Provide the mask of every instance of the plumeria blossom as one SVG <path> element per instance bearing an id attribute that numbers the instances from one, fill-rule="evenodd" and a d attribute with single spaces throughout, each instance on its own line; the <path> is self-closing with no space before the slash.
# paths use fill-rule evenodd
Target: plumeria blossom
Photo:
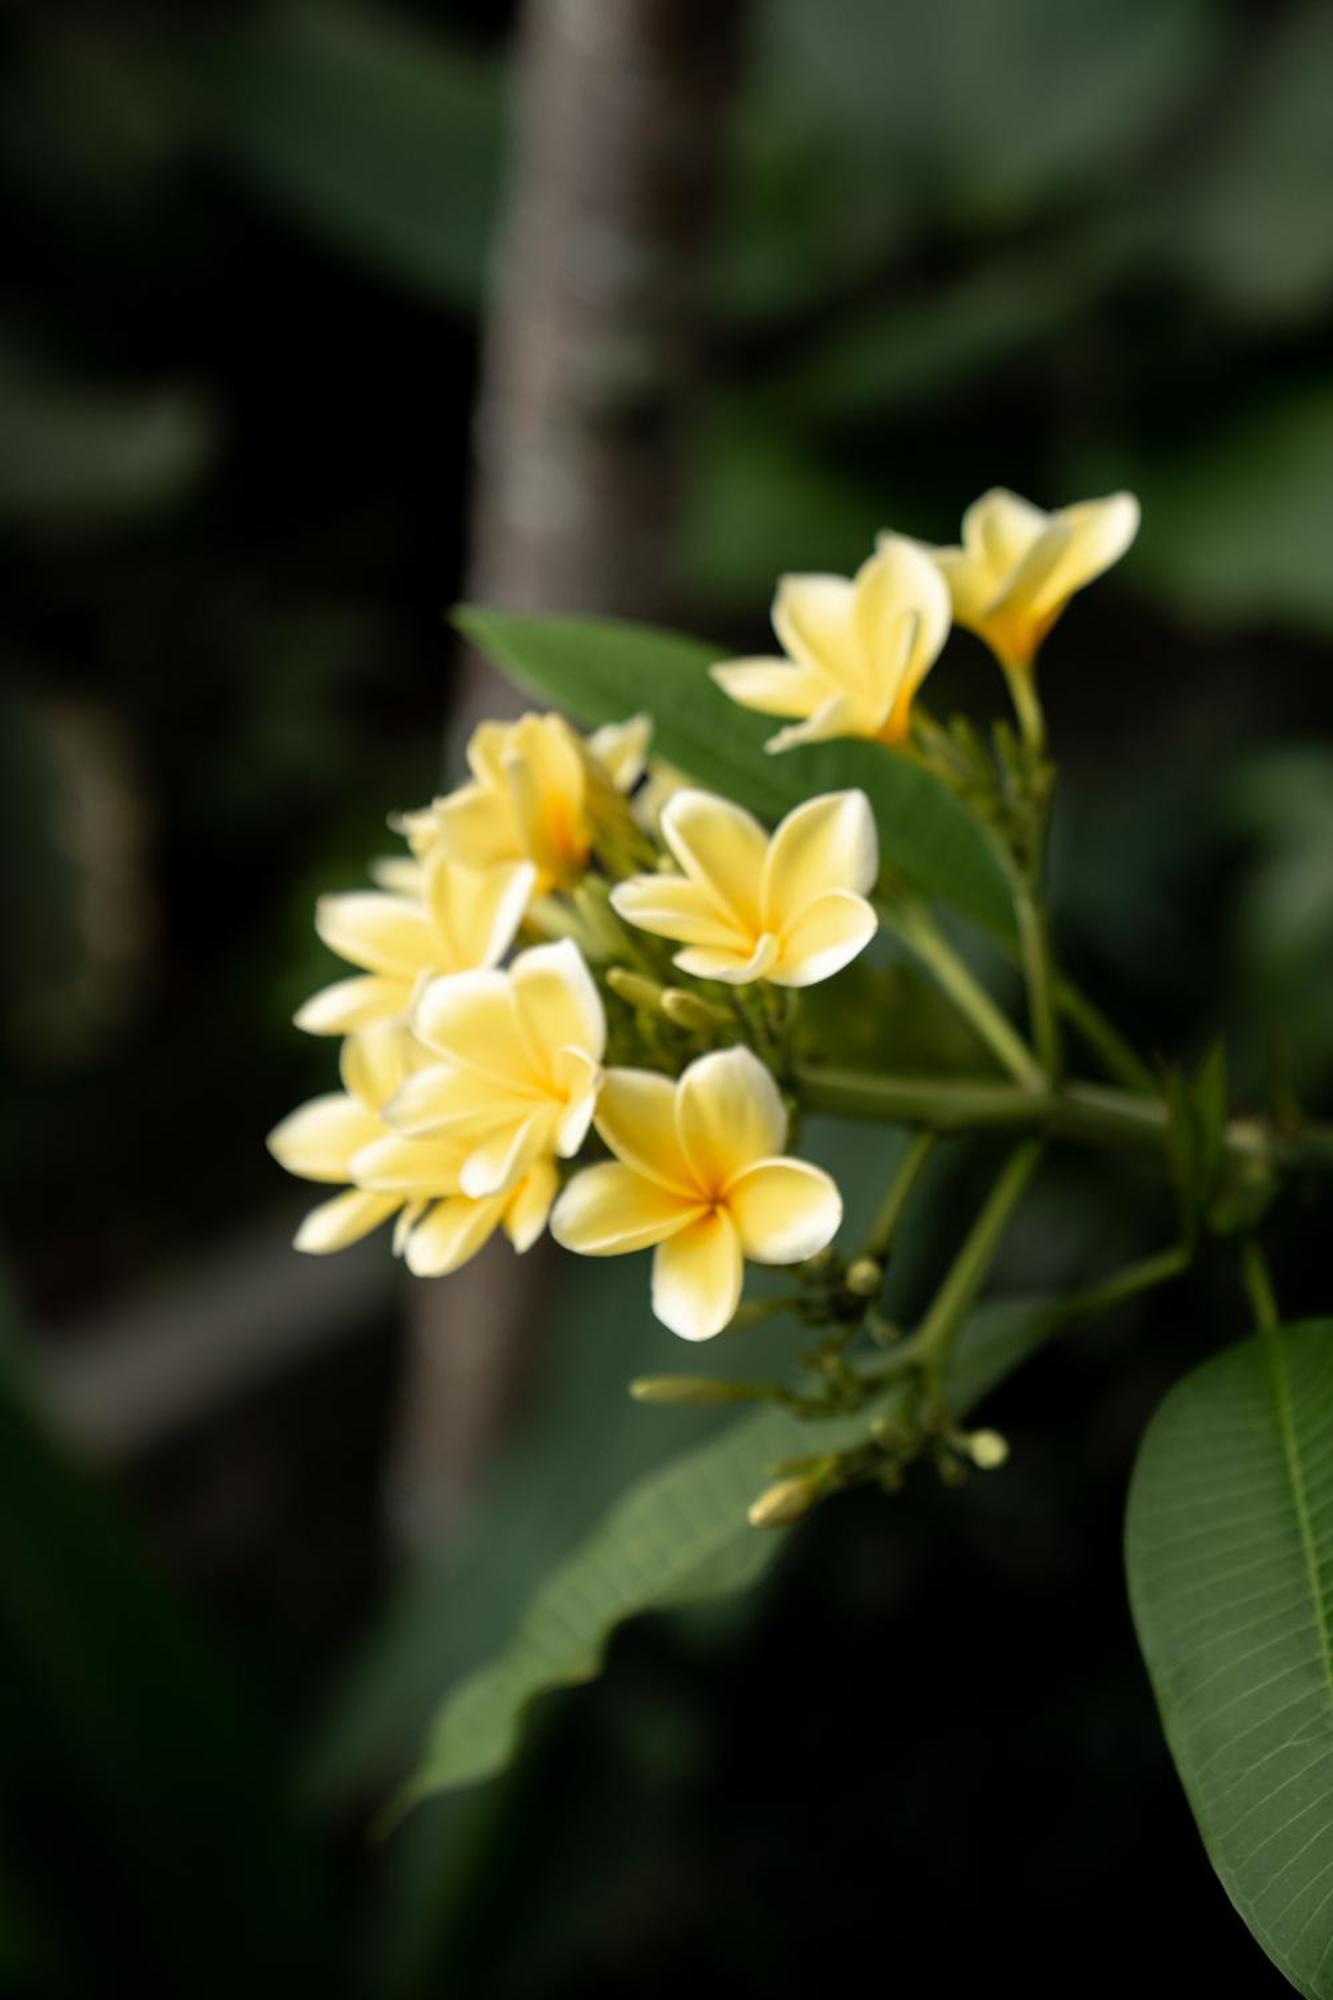
<path id="1" fill-rule="evenodd" d="M 315 924 L 321 939 L 337 954 L 363 970 L 359 976 L 337 982 L 314 995 L 298 1012 L 295 1024 L 314 1034 L 347 1034 L 378 1020 L 406 1019 L 431 977 L 495 965 L 509 948 L 531 898 L 537 873 L 529 862 L 473 870 L 437 851 L 420 864 L 404 864 L 417 870 L 419 893 L 411 893 L 413 877 L 398 877 L 399 888 L 324 896 L 317 902 Z"/>
<path id="2" fill-rule="evenodd" d="M 592 1118 L 605 1046 L 605 1017 L 599 992 L 577 947 L 567 939 L 521 952 L 508 969 L 466 972 L 432 982 L 417 1005 L 414 1028 L 434 1059 L 410 1078 L 388 1108 L 388 1121 L 403 1134 L 436 1136 L 460 1147 L 458 1182 L 461 1192 L 475 1199 L 501 1194 L 514 1187 L 542 1156 L 572 1157 L 583 1142 Z"/>
<path id="3" fill-rule="evenodd" d="M 747 707 L 778 716 L 797 718 L 768 742 L 770 752 L 832 737 L 862 737 L 900 746 L 910 733 L 912 701 L 946 641 L 950 624 L 949 594 L 938 568 L 922 548 L 903 537 L 888 537 L 852 579 L 826 575 L 793 575 L 780 579 L 771 618 L 785 657 L 738 660 L 713 666 L 712 677 L 732 699 Z"/>
<path id="4" fill-rule="evenodd" d="M 1073 595 L 1116 563 L 1132 545 L 1140 522 L 1139 502 L 1125 491 L 1048 513 L 1003 488 L 988 491 L 968 509 L 962 523 L 962 547 L 934 549 L 933 556 L 949 586 L 954 620 L 983 639 L 1006 667 L 1029 668 L 1043 641 Z"/>
<path id="5" fill-rule="evenodd" d="M 418 856 L 438 850 L 477 869 L 527 862 L 535 867 L 535 895 L 572 882 L 588 860 L 594 838 L 594 789 L 598 776 L 615 791 L 628 792 L 642 775 L 652 723 L 645 715 L 597 731 L 585 743 L 561 716 L 529 713 L 513 723 L 483 722 L 474 732 L 466 752 L 472 780 L 420 812 L 405 814 L 398 823 Z"/>
<path id="6" fill-rule="evenodd" d="M 608 1256 L 653 1247 L 652 1302 L 657 1317 L 682 1339 L 705 1340 L 719 1333 L 734 1316 L 741 1294 L 744 1258 L 766 1264 L 794 1264 L 825 1248 L 839 1228 L 843 1208 L 836 1185 L 822 1169 L 782 1154 L 787 1138 L 787 1116 L 772 1076 L 749 1050 L 739 1047 L 698 1057 L 677 1081 L 639 1069 L 611 1069 L 603 1080 L 596 1113 L 596 1128 L 616 1158 L 578 1173 L 558 1199 L 550 1221 L 553 1236 L 564 1246 L 583 1255 Z"/>
<path id="7" fill-rule="evenodd" d="M 788 814 L 770 838 L 758 821 L 734 803 L 698 790 L 684 789 L 673 794 L 661 813 L 661 833 L 681 872 L 636 876 L 614 888 L 611 900 L 618 914 L 641 929 L 685 943 L 674 963 L 688 974 L 739 985 L 763 978 L 787 987 L 805 987 L 832 976 L 861 951 L 875 934 L 878 920 L 866 897 L 878 874 L 877 836 L 869 801 L 861 790 L 814 797 Z"/>
<path id="8" fill-rule="evenodd" d="M 300 1178 L 339 1185 L 342 1191 L 307 1214 L 294 1239 L 297 1249 L 319 1255 L 345 1248 L 397 1215 L 394 1244 L 416 1276 L 440 1275 L 461 1267 L 502 1225 L 516 1250 L 526 1250 L 542 1231 L 557 1184 L 552 1162 L 539 1159 L 505 1194 L 476 1201 L 464 1196 L 459 1185 L 460 1155 L 430 1142 L 404 1140 L 384 1123 L 382 1111 L 425 1055 L 405 1029 L 384 1021 L 344 1041 L 341 1064 L 344 1091 L 315 1099 L 293 1112 L 269 1135 L 269 1148 L 281 1165 Z"/>

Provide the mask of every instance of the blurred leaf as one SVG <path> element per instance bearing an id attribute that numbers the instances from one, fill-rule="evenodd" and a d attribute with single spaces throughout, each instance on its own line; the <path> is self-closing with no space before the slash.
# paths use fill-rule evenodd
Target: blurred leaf
<path id="1" fill-rule="evenodd" d="M 1327 560 L 1327 501 L 1333 486 L 1333 387 L 1321 383 L 1270 397 L 1232 416 L 1219 415 L 1195 445 L 1116 467 L 1144 502 L 1145 531 L 1135 558 L 1137 571 L 1194 619 L 1216 627 L 1264 621 L 1326 629 L 1333 621 L 1333 568 Z"/>
<path id="2" fill-rule="evenodd" d="M 200 81 L 215 138 L 231 161 L 311 227 L 322 231 L 372 265 L 451 305 L 473 306 L 479 299 L 495 203 L 501 132 L 500 76 L 496 64 L 470 56 L 381 8 L 292 0 L 266 9 L 212 52 Z"/>
<path id="3" fill-rule="evenodd" d="M 308 1982 L 332 1992 L 334 1954 L 313 1857 L 277 1796 L 271 1760 L 219 1657 L 143 1565 L 114 1512 L 42 1433 L 17 1382 L 18 1364 L 8 1341 L 0 1358 L 0 1676 L 7 1694 L 0 1716 L 0 1855 L 33 1911 L 81 1964 L 80 1996 L 137 1990 L 233 1998 L 238 1992 L 286 1994 Z"/>
<path id="4" fill-rule="evenodd" d="M 217 415 L 198 392 L 174 387 L 118 389 L 77 381 L 4 347 L 0 352 L 0 517 L 40 526 L 114 523 L 175 505 L 192 495 L 212 463 L 218 440 Z"/>
<path id="5" fill-rule="evenodd" d="M 796 1060 L 829 1063 L 849 1069 L 879 1070 L 918 1075 L 976 1075 L 997 1067 L 996 1058 L 954 1008 L 941 1006 L 938 986 L 910 963 L 875 964 L 862 957 L 832 978 L 804 990 L 796 1025 Z"/>
<path id="6" fill-rule="evenodd" d="M 637 625 L 604 620 L 536 618 L 468 607 L 456 615 L 461 630 L 522 687 L 567 706 L 585 726 L 619 718 L 639 704 L 653 710 L 655 752 L 693 777 L 772 821 L 814 794 L 859 785 L 872 801 L 879 827 L 882 861 L 993 932 L 1008 934 L 1012 921 L 1007 888 L 990 850 L 962 807 L 916 761 L 864 742 L 837 742 L 769 756 L 762 747 L 777 725 L 734 705 L 709 679 L 706 668 L 725 654 L 698 641 Z"/>
<path id="7" fill-rule="evenodd" d="M 646 1477 L 618 1501 L 597 1529 L 544 1582 L 506 1649 L 453 1692 L 437 1716 L 421 1767 L 406 1791 L 405 1805 L 493 1776 L 514 1755 L 521 1723 L 530 1703 L 545 1690 L 588 1682 L 601 1671 L 608 1638 L 619 1624 L 645 1611 L 681 1607 L 747 1587 L 767 1569 L 785 1540 L 784 1532 L 752 1529 L 745 1518 L 748 1504 L 768 1482 L 774 1460 L 815 1450 L 844 1448 L 867 1435 L 868 1414 L 809 1425 L 779 1411 L 767 1411 L 729 1426 L 714 1439 Z M 1053 1307 L 1049 1301 L 1002 1301 L 982 1310 L 970 1321 L 960 1345 L 950 1401 L 960 1417 L 1036 1348 L 1051 1330 Z"/>
<path id="8" fill-rule="evenodd" d="M 1328 1469 L 1333 1448 L 1333 1322 L 1317 1322 L 1245 1344 L 1206 1362 L 1172 1391 L 1152 1422 L 1139 1455 L 1129 1503 L 1126 1556 L 1135 1621 L 1176 1764 L 1214 1866 L 1254 1936 L 1301 1993 L 1317 2000 L 1333 1995 L 1333 1806 L 1333 1524 Z"/>
<path id="9" fill-rule="evenodd" d="M 1172 214 L 1172 255 L 1203 275 L 1217 295 L 1245 312 L 1285 319 L 1325 310 L 1333 277 L 1333 208 L 1326 193 L 1333 175 L 1333 121 L 1329 115 L 1329 89 L 1333 68 L 1333 9 L 1308 3 L 1255 20 L 1262 40 L 1246 64 L 1244 89 L 1228 93 L 1229 118 L 1217 140 L 1197 157 L 1192 194 L 1182 214 Z"/>
<path id="10" fill-rule="evenodd" d="M 1333 755 L 1316 745 L 1266 751 L 1245 765 L 1230 789 L 1230 819 L 1253 843 L 1254 853 L 1236 904 L 1237 969 L 1249 1008 L 1259 1010 L 1270 1030 L 1278 1033 L 1298 1091 L 1318 1084 L 1333 1061 L 1333 1016 L 1326 999 L 1333 980 Z"/>

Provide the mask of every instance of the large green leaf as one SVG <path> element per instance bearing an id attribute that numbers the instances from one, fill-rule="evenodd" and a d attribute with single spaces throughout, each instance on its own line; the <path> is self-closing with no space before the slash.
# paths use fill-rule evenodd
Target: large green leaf
<path id="1" fill-rule="evenodd" d="M 199 80 L 208 127 L 226 158 L 300 219 L 377 268 L 427 294 L 461 306 L 475 306 L 481 286 L 494 209 L 501 134 L 500 72 L 496 64 L 471 56 L 386 9 L 352 5 L 349 0 L 281 0 L 221 39 Z"/>
<path id="2" fill-rule="evenodd" d="M 503 1768 L 514 1754 L 523 1717 L 533 1700 L 546 1690 L 588 1682 L 600 1672 L 608 1639 L 620 1624 L 639 1613 L 696 1603 L 750 1585 L 766 1570 L 785 1541 L 785 1533 L 752 1529 L 746 1519 L 747 1505 L 766 1484 L 773 1462 L 792 1455 L 846 1447 L 867 1435 L 866 1414 L 812 1425 L 773 1409 L 745 1419 L 640 1481 L 616 1504 L 540 1588 L 508 1645 L 448 1696 L 433 1725 L 421 1767 L 406 1791 L 405 1804 L 485 1779 Z M 951 1401 L 960 1416 L 1033 1351 L 1061 1319 L 1058 1302 L 1007 1301 L 985 1308 L 970 1322 L 959 1348 Z"/>
<path id="3" fill-rule="evenodd" d="M 566 707 L 587 726 L 621 718 L 638 706 L 652 712 L 655 752 L 697 780 L 772 820 L 818 792 L 859 785 L 871 799 L 879 825 L 882 859 L 927 892 L 994 932 L 1008 936 L 1012 922 L 1006 884 L 985 840 L 956 801 L 922 765 L 870 743 L 848 741 L 812 746 L 770 757 L 762 747 L 778 725 L 735 706 L 711 681 L 706 669 L 723 655 L 719 648 L 650 627 L 610 620 L 534 617 L 469 607 L 456 614 L 462 631 L 519 685 Z"/>
<path id="4" fill-rule="evenodd" d="M 1128 1514 L 1127 1561 L 1135 1621 L 1174 1756 L 1214 1867 L 1255 1937 L 1301 1993 L 1318 2000 L 1333 1996 L 1333 1321 L 1321 1321 L 1246 1343 L 1205 1363 L 1171 1392 L 1148 1430 L 1135 1472 Z"/>

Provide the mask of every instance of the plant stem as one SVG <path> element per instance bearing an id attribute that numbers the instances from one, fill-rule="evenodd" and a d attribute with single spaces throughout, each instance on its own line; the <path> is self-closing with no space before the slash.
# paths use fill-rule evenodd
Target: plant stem
<path id="1" fill-rule="evenodd" d="M 867 1234 L 862 1255 L 882 1263 L 906 1202 L 936 1142 L 935 1134 L 929 1131 L 920 1131 L 913 1137 L 886 1189 Z"/>
<path id="2" fill-rule="evenodd" d="M 1027 1186 L 1041 1153 L 1041 1145 L 1032 1141 L 1016 1150 L 1007 1162 L 963 1244 L 923 1322 L 903 1352 L 915 1364 L 924 1368 L 930 1384 L 932 1406 L 941 1402 L 941 1386 L 957 1334 L 991 1266 L 1005 1228 Z"/>
<path id="3" fill-rule="evenodd" d="M 914 898 L 876 905 L 882 920 L 930 970 L 940 986 L 1007 1071 L 1019 1082 L 1037 1088 L 1044 1082 L 1044 1073 L 1033 1053 L 936 924 L 928 909 Z"/>
<path id="4" fill-rule="evenodd" d="M 1043 709 L 1036 689 L 1035 668 L 1031 662 L 1000 660 L 1013 703 L 1023 743 L 1035 757 L 1041 755 L 1045 748 L 1045 722 Z"/>
<path id="5" fill-rule="evenodd" d="M 1066 1324 L 1108 1311 L 1129 1299 L 1181 1275 L 1189 1266 L 1191 1253 L 1188 1246 L 1181 1244 L 1128 1265 L 1110 1277 L 1081 1291 L 1068 1294 L 1061 1303 L 1061 1321 Z"/>
<path id="6" fill-rule="evenodd" d="M 1061 1065 L 1061 1045 L 1048 917 L 1039 888 L 1028 872 L 1014 867 L 1011 875 L 1022 965 L 1027 988 L 1033 1040 L 1039 1062 L 1046 1077 L 1053 1081 L 1059 1076 Z"/>
<path id="7" fill-rule="evenodd" d="M 1091 1052 L 1098 1057 L 1108 1077 L 1131 1090 L 1151 1095 L 1157 1090 L 1157 1078 L 1121 1033 L 1093 1002 L 1067 979 L 1061 976 L 1055 980 L 1055 999 L 1058 1009 L 1081 1036 Z"/>
<path id="8" fill-rule="evenodd" d="M 1256 1239 L 1251 1236 L 1244 1240 L 1241 1247 L 1242 1276 L 1253 1313 L 1257 1330 L 1266 1337 L 1276 1336 L 1280 1328 L 1281 1318 L 1266 1260 Z"/>

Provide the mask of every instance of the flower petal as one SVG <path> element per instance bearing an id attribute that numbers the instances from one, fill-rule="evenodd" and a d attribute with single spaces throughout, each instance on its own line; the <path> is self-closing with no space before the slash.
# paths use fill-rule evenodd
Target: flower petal
<path id="1" fill-rule="evenodd" d="M 323 942 L 340 956 L 370 972 L 409 980 L 433 964 L 435 944 L 431 923 L 421 907 L 405 898 L 376 891 L 323 896 L 316 904 L 315 927 Z"/>
<path id="2" fill-rule="evenodd" d="M 394 1020 L 377 1023 L 345 1039 L 340 1054 L 340 1069 L 345 1090 L 377 1115 L 403 1085 L 409 1073 L 410 1053 L 414 1046 L 406 1029 Z"/>
<path id="3" fill-rule="evenodd" d="M 677 1117 L 683 1146 L 700 1189 L 718 1195 L 737 1175 L 759 1160 L 781 1153 L 786 1139 L 787 1117 L 773 1076 L 748 1048 L 737 1047 L 701 1056 L 687 1067 L 678 1084 Z"/>
<path id="4" fill-rule="evenodd" d="M 554 1078 L 558 1096 L 564 1100 L 564 1108 L 558 1110 L 555 1131 L 555 1150 L 561 1158 L 572 1158 L 580 1149 L 592 1124 L 601 1074 L 599 1065 L 582 1050 L 567 1046 L 557 1055 Z"/>
<path id="5" fill-rule="evenodd" d="M 430 856 L 424 870 L 424 901 L 438 940 L 433 969 L 442 973 L 495 965 L 508 949 L 523 918 L 535 886 L 536 871 L 529 862 L 476 870 L 456 861 L 441 851 Z"/>
<path id="6" fill-rule="evenodd" d="M 501 1082 L 446 1063 L 432 1064 L 407 1078 L 399 1092 L 384 1106 L 384 1121 L 396 1131 L 410 1135 L 449 1131 L 461 1134 L 483 1131 L 501 1118 L 524 1117 L 534 1106 L 535 1092 L 510 1089 Z"/>
<path id="7" fill-rule="evenodd" d="M 649 1071 L 614 1067 L 603 1074 L 595 1115 L 596 1128 L 610 1149 L 624 1164 L 662 1186 L 693 1199 L 697 1197 L 697 1184 L 680 1139 L 677 1118 L 677 1086 L 670 1078 Z"/>
<path id="8" fill-rule="evenodd" d="M 828 1246 L 840 1226 L 843 1210 L 840 1194 L 829 1174 L 808 1162 L 787 1158 L 762 1161 L 736 1178 L 727 1190 L 726 1202 L 746 1258 L 765 1264 L 788 1264 L 801 1261 Z"/>
<path id="9" fill-rule="evenodd" d="M 685 1339 L 695 1341 L 709 1339 L 723 1330 L 734 1316 L 740 1300 L 743 1276 L 741 1249 L 736 1229 L 727 1213 L 714 1210 L 659 1245 L 653 1257 L 652 1301 L 655 1314 L 669 1329 Z"/>
<path id="10" fill-rule="evenodd" d="M 768 839 L 765 830 L 753 816 L 732 802 L 691 787 L 677 792 L 664 807 L 660 820 L 663 838 L 686 875 L 709 889 L 740 925 L 756 932 L 758 928 L 760 883 Z"/>
<path id="11" fill-rule="evenodd" d="M 998 582 L 1018 566 L 1050 523 L 1051 515 L 1007 489 L 993 487 L 967 509 L 962 523 L 963 548 L 970 556 L 981 559 Z"/>
<path id="12" fill-rule="evenodd" d="M 872 905 L 859 895 L 834 891 L 815 900 L 782 933 L 778 958 L 767 975 L 773 983 L 791 988 L 805 988 L 831 977 L 859 954 L 877 933 L 878 920 Z"/>
<path id="13" fill-rule="evenodd" d="M 343 1092 L 312 1099 L 288 1115 L 267 1137 L 270 1154 L 289 1172 L 307 1180 L 335 1183 L 348 1181 L 350 1162 L 356 1153 L 383 1132 L 379 1121 L 361 1102 Z"/>
<path id="14" fill-rule="evenodd" d="M 619 723 L 604 725 L 592 732 L 587 741 L 587 748 L 602 766 L 618 791 L 628 793 L 643 775 L 654 726 L 651 715 L 641 712 Z"/>
<path id="15" fill-rule="evenodd" d="M 562 1246 L 581 1255 L 597 1256 L 616 1255 L 660 1244 L 705 1213 L 702 1205 L 666 1188 L 617 1161 L 600 1163 L 576 1174 L 558 1198 L 551 1215 L 551 1233 Z"/>
<path id="16" fill-rule="evenodd" d="M 789 813 L 776 829 L 768 849 L 763 876 L 763 902 L 765 927 L 779 932 L 814 901 L 831 890 L 868 894 L 878 875 L 878 842 L 874 818 L 867 795 L 859 790 L 847 790 L 810 799 Z"/>
<path id="17" fill-rule="evenodd" d="M 738 705 L 775 716 L 796 718 L 808 716 L 828 699 L 833 688 L 829 679 L 810 668 L 781 659 L 753 658 L 721 662 L 710 668 L 710 677 Z"/>
<path id="18" fill-rule="evenodd" d="M 772 624 L 783 649 L 794 662 L 824 678 L 826 696 L 830 685 L 846 685 L 856 680 L 858 669 L 855 627 L 855 585 L 845 577 L 823 574 L 785 575 L 779 580 L 772 609 Z"/>
<path id="19" fill-rule="evenodd" d="M 863 566 L 856 579 L 858 631 L 870 665 L 874 700 L 887 714 L 904 692 L 913 693 L 943 648 L 949 632 L 952 614 L 949 590 L 934 560 L 916 541 L 890 533 L 880 538 L 875 555 Z"/>
<path id="20" fill-rule="evenodd" d="M 681 970 L 694 977 L 715 980 L 734 985 L 748 984 L 767 976 L 779 955 L 778 939 L 770 932 L 764 932 L 748 950 L 744 948 L 732 950 L 691 947 L 677 954 L 673 962 Z"/>
<path id="21" fill-rule="evenodd" d="M 418 1197 L 446 1196 L 459 1191 L 461 1165 L 468 1149 L 455 1139 L 421 1138 L 392 1134 L 381 1136 L 355 1154 L 352 1163 L 352 1177 L 363 1187 Z"/>
<path id="22" fill-rule="evenodd" d="M 616 912 L 635 926 L 656 935 L 692 944 L 717 948 L 749 946 L 749 935 L 709 889 L 687 877 L 664 874 L 634 876 L 616 885 L 609 898 Z"/>
<path id="23" fill-rule="evenodd" d="M 305 1216 L 294 1238 L 294 1247 L 307 1254 L 327 1254 L 349 1246 L 388 1220 L 401 1204 L 401 1196 L 371 1193 L 353 1187 L 319 1205 Z"/>
<path id="24" fill-rule="evenodd" d="M 359 976 L 331 984 L 307 1000 L 294 1017 L 295 1025 L 305 1032 L 324 1035 L 352 1033 L 374 1022 L 395 1018 L 403 1014 L 409 1005 L 413 989 L 412 980 L 367 976 Z"/>
<path id="25" fill-rule="evenodd" d="M 872 737 L 877 734 L 887 711 L 886 707 L 870 708 L 864 700 L 849 693 L 839 693 L 832 696 L 806 720 L 791 724 L 775 733 L 764 747 L 772 755 L 805 744 L 850 737 Z"/>
<path id="26" fill-rule="evenodd" d="M 508 792 L 480 784 L 465 785 L 437 801 L 431 810 L 434 839 L 454 860 L 477 869 L 516 863 L 526 858 Z"/>
<path id="27" fill-rule="evenodd" d="M 529 1051 L 531 1066 L 544 1078 L 550 1077 L 560 1050 L 573 1047 L 599 1063 L 605 1047 L 606 1026 L 601 997 L 579 949 L 569 938 L 533 948 L 517 957 L 509 969 L 519 1025 Z"/>
<path id="28" fill-rule="evenodd" d="M 422 1277 L 443 1276 L 457 1270 L 481 1250 L 502 1219 L 504 1200 L 500 1196 L 478 1201 L 455 1195 L 434 1205 L 409 1234 L 404 1247 L 404 1259 L 411 1273 Z"/>
<path id="29" fill-rule="evenodd" d="M 555 1118 L 554 1107 L 543 1106 L 522 1119 L 499 1124 L 475 1141 L 467 1151 L 459 1172 L 459 1184 L 463 1193 L 474 1199 L 510 1192 L 540 1154 L 551 1150 Z"/>
<path id="30" fill-rule="evenodd" d="M 1033 601 L 1037 615 L 1048 614 L 1120 560 L 1134 541 L 1140 522 L 1139 502 L 1131 493 L 1120 493 L 1106 498 L 1068 506 L 1057 516 L 1068 533 L 1058 557 Z"/>
<path id="31" fill-rule="evenodd" d="M 558 1176 L 552 1160 L 545 1159 L 537 1161 L 510 1195 L 503 1217 L 504 1229 L 515 1251 L 520 1254 L 526 1252 L 539 1237 L 545 1227 L 558 1187 Z"/>
<path id="32" fill-rule="evenodd" d="M 493 968 L 452 974 L 430 982 L 417 1005 L 414 1024 L 418 1037 L 451 1064 L 491 1079 L 510 1089 L 538 1093 L 544 1087 L 519 1021 L 514 991 L 507 974 Z"/>

